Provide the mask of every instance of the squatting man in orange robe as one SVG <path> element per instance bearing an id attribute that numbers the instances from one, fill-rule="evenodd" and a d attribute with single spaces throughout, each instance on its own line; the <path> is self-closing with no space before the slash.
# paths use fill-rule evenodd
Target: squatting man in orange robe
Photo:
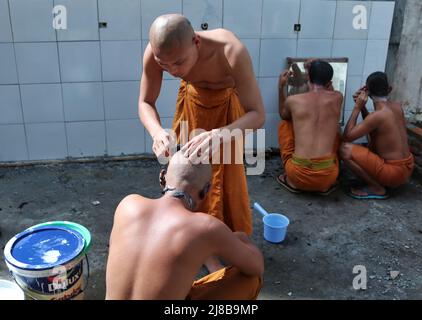
<path id="1" fill-rule="evenodd" d="M 106 299 L 182 299 L 219 300 L 223 299 L 238 300 L 256 299 L 262 285 L 262 276 L 264 269 L 263 257 L 259 249 L 250 242 L 248 236 L 243 232 L 233 232 L 222 222 L 213 216 L 198 211 L 209 189 L 212 173 L 210 164 L 193 164 L 180 150 L 172 157 L 166 174 L 164 170 L 160 173 L 160 182 L 164 195 L 158 199 L 149 199 L 135 194 L 125 197 L 117 207 L 110 239 L 110 246 L 106 274 Z M 229 265 L 196 281 L 195 278 L 201 266 L 209 256 L 216 256 L 221 258 Z"/>

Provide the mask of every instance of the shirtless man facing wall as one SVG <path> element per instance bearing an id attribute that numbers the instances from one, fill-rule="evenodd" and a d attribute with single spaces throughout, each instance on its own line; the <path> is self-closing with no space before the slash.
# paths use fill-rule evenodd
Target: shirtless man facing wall
<path id="1" fill-rule="evenodd" d="M 210 185 L 211 167 L 206 164 L 191 164 L 180 150 L 174 155 L 169 164 L 167 174 L 163 170 L 160 174 L 160 183 L 165 194 L 159 199 L 148 199 L 138 195 L 130 195 L 123 199 L 116 209 L 114 223 L 110 239 L 110 245 L 106 275 L 106 299 L 231 299 L 238 300 L 255 299 L 261 287 L 261 278 L 264 268 L 263 256 L 257 247 L 252 244 L 244 232 L 233 232 L 221 221 L 207 214 L 196 211 L 205 197 Z M 195 282 L 195 277 L 204 261 L 211 256 L 216 256 L 224 260 L 231 267 L 225 267 Z"/>
<path id="2" fill-rule="evenodd" d="M 358 199 L 384 199 L 389 196 L 385 187 L 397 187 L 405 183 L 411 175 L 414 167 L 414 158 L 409 149 L 404 114 L 401 104 L 397 102 L 389 101 L 388 96 L 391 90 L 386 74 L 382 72 L 374 72 L 367 78 L 366 85 L 355 93 L 355 106 L 343 133 L 344 142 L 340 149 L 341 158 L 350 169 L 368 185 L 361 188 L 351 188 L 349 195 Z M 355 140 L 367 135 L 369 139 L 369 148 L 350 143 Z M 369 95 L 374 103 L 374 112 L 369 113 L 365 106 Z M 357 125 L 357 117 L 361 112 L 363 121 Z"/>
<path id="3" fill-rule="evenodd" d="M 332 89 L 333 70 L 330 63 L 316 59 L 307 63 L 309 78 L 309 92 L 289 96 L 286 100 L 285 89 L 289 75 L 289 71 L 284 71 L 280 77 L 279 90 L 279 112 L 282 119 L 279 128 L 279 137 L 280 151 L 283 162 L 285 173 L 277 178 L 278 182 L 290 191 L 296 193 L 304 191 L 317 192 L 325 195 L 332 191 L 337 179 L 339 171 L 339 164 L 337 154 L 340 142 L 339 129 L 339 120 L 343 98 L 341 93 Z"/>

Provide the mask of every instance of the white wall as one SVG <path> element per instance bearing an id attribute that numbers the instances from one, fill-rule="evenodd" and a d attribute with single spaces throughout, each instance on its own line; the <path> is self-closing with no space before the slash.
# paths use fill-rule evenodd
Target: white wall
<path id="1" fill-rule="evenodd" d="M 351 93 L 362 84 L 369 73 L 385 68 L 394 2 L 386 1 L 255 0 L 0 0 L 0 162 L 80 157 L 147 153 L 151 152 L 151 140 L 138 119 L 137 102 L 142 64 L 142 53 L 148 42 L 148 29 L 154 18 L 162 13 L 177 12 L 185 14 L 192 22 L 195 29 L 199 30 L 205 21 L 210 29 L 222 27 L 232 30 L 240 37 L 249 50 L 263 96 L 267 115 L 267 147 L 277 147 L 277 126 L 279 119 L 277 111 L 277 81 L 287 56 L 312 56 L 319 55 L 329 57 L 347 56 L 350 60 L 347 83 L 346 118 L 352 107 Z M 179 81 L 166 74 L 158 106 L 164 125 L 171 126 Z M 51 9 L 60 3 L 68 8 L 68 30 L 53 30 Z M 368 11 L 368 30 L 353 30 L 352 25 L 352 6 L 362 4 Z M 300 33 L 293 32 L 293 24 L 300 22 L 303 28 Z M 98 22 L 107 22 L 107 28 L 98 29 Z"/>

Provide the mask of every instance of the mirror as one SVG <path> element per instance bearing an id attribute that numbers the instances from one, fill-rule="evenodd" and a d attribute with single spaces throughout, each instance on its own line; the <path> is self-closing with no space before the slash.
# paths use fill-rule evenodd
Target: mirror
<path id="1" fill-rule="evenodd" d="M 289 78 L 287 88 L 287 96 L 295 94 L 303 93 L 308 91 L 308 87 L 307 83 L 309 78 L 306 70 L 304 66 L 305 62 L 311 58 L 293 58 L 287 57 L 287 68 L 293 72 L 293 77 Z M 341 92 L 343 96 L 343 101 L 339 123 L 344 126 L 344 114 L 347 76 L 348 58 L 318 58 L 320 59 L 329 62 L 332 67 L 334 71 L 332 82 L 334 90 Z"/>

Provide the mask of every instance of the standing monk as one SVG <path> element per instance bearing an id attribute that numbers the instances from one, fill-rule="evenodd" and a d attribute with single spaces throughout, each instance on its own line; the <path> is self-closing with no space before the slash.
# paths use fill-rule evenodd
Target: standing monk
<path id="1" fill-rule="evenodd" d="M 169 14 L 158 17 L 150 27 L 150 41 L 143 56 L 143 72 L 140 85 L 139 112 L 140 118 L 153 140 L 153 150 L 157 157 L 167 156 L 170 151 L 171 136 L 162 128 L 156 106 L 156 102 L 159 95 L 164 71 L 182 79 L 178 95 L 173 125 L 179 143 L 181 142 L 182 126 L 187 123 L 189 134 L 196 129 L 202 129 L 206 131 L 197 135 L 186 144 L 182 150 L 193 157 L 200 153 L 212 155 L 216 150 L 210 150 L 209 146 L 211 141 L 223 142 L 221 129 L 235 130 L 256 129 L 261 127 L 266 119 L 262 100 L 248 51 L 238 38 L 231 32 L 223 29 L 195 32 L 187 18 L 178 14 Z M 249 235 L 252 233 L 252 223 L 246 178 L 243 163 L 235 165 L 235 160 L 232 156 L 230 164 L 213 164 L 212 187 L 200 210 L 218 218 L 228 225 L 232 231 L 242 231 Z M 211 272 L 222 267 L 218 262 L 209 260 L 206 265 Z M 233 152 L 234 140 L 231 144 Z"/>

